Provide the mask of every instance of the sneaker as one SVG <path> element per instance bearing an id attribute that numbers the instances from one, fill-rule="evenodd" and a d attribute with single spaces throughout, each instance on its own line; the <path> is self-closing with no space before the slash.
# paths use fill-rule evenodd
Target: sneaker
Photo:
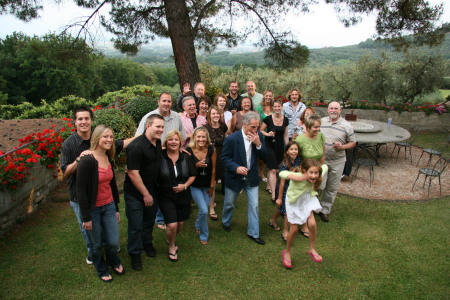
<path id="1" fill-rule="evenodd" d="M 132 269 L 137 271 L 141 271 L 142 269 L 142 265 L 141 256 L 138 254 L 130 254 Z"/>
<path id="2" fill-rule="evenodd" d="M 153 246 L 153 244 L 146 244 L 148 245 L 144 245 L 144 250 L 147 256 L 150 257 L 155 257 L 156 255 L 156 251 Z"/>
<path id="3" fill-rule="evenodd" d="M 86 258 L 86 262 L 88 265 L 92 265 L 93 263 L 93 261 L 91 257 L 89 256 L 87 257 Z"/>

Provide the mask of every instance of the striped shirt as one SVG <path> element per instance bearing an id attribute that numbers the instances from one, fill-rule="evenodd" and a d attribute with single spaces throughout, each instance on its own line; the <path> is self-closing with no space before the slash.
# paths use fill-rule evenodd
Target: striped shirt
<path id="1" fill-rule="evenodd" d="M 186 137 L 185 131 L 184 129 L 179 114 L 174 111 L 170 110 L 170 114 L 168 116 L 164 116 L 164 131 L 161 137 L 161 141 L 164 141 L 165 137 L 165 136 L 168 132 L 172 130 L 176 130 L 180 131 L 183 141 Z M 145 131 L 145 125 L 147 118 L 151 115 L 156 114 L 160 114 L 159 109 L 157 109 L 148 113 L 142 118 L 136 131 L 135 136 L 137 136 L 142 135 Z"/>
<path id="2" fill-rule="evenodd" d="M 333 146 L 333 142 L 339 142 L 343 145 L 352 142 L 356 142 L 356 137 L 354 133 L 353 127 L 347 121 L 341 117 L 335 122 L 331 122 L 330 117 L 323 117 L 321 124 L 321 131 L 325 136 L 325 163 L 328 165 L 337 165 L 346 162 L 346 157 L 345 150 L 336 150 Z"/>

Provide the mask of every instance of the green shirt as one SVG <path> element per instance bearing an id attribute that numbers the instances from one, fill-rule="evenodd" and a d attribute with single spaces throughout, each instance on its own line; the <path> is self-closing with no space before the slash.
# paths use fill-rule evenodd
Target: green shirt
<path id="1" fill-rule="evenodd" d="M 290 180 L 290 183 L 287 192 L 289 203 L 293 203 L 296 202 L 299 197 L 303 194 L 309 190 L 311 194 L 311 196 L 315 196 L 319 194 L 314 190 L 312 185 L 308 180 L 304 181 L 298 181 Z M 286 179 L 289 174 L 297 174 L 302 175 L 302 173 L 298 172 L 299 173 L 288 171 L 281 171 L 279 174 L 280 177 Z"/>
<path id="2" fill-rule="evenodd" d="M 298 145 L 300 151 L 299 156 L 303 159 L 311 158 L 320 161 L 323 156 L 323 149 L 325 142 L 325 137 L 323 133 L 319 132 L 317 136 L 313 139 L 308 138 L 304 133 L 296 137 L 295 141 Z"/>
<path id="3" fill-rule="evenodd" d="M 303 194 L 309 190 L 312 197 L 313 196 L 317 196 L 318 192 L 314 190 L 313 186 L 308 180 L 302 181 L 298 181 L 290 180 L 289 186 L 287 192 L 289 203 L 293 203 L 296 202 L 299 197 Z M 279 174 L 280 178 L 282 178 L 286 179 L 288 175 L 293 174 L 297 174 L 302 175 L 302 172 L 282 171 Z M 320 167 L 322 167 L 322 172 L 321 176 L 322 176 L 328 172 L 328 166 L 324 164 Z"/>

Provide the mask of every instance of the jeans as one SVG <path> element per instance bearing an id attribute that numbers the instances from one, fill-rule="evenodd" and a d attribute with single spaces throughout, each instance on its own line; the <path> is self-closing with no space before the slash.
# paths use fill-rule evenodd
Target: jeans
<path id="1" fill-rule="evenodd" d="M 191 193 L 194 200 L 198 208 L 198 214 L 197 218 L 195 222 L 195 229 L 200 231 L 200 241 L 208 241 L 209 236 L 208 219 L 208 213 L 210 198 L 207 192 L 208 191 L 207 187 L 200 188 L 191 186 Z"/>
<path id="2" fill-rule="evenodd" d="M 88 234 L 92 242 L 92 254 L 93 262 L 99 277 L 110 275 L 109 274 L 108 264 L 114 268 L 120 267 L 121 262 L 117 255 L 117 251 L 119 244 L 119 228 L 116 216 L 116 211 L 114 201 L 112 203 L 92 209 L 90 211 L 92 222 L 92 230 L 86 231 Z M 105 248 L 106 258 L 106 262 L 102 253 L 102 241 L 106 242 Z"/>
<path id="3" fill-rule="evenodd" d="M 156 224 L 165 224 L 165 221 L 164 216 L 159 208 L 160 207 L 158 207 L 156 215 Z"/>
<path id="4" fill-rule="evenodd" d="M 92 243 L 90 238 L 85 229 L 82 228 L 82 224 L 80 208 L 78 202 L 72 201 L 70 201 L 70 204 L 77 218 L 80 228 L 81 233 L 86 246 L 88 252 L 88 256 L 91 257 L 92 255 L 91 256 Z"/>
<path id="5" fill-rule="evenodd" d="M 127 246 L 129 255 L 139 255 L 144 250 L 144 246 L 147 245 L 152 244 L 152 239 L 153 227 L 155 222 L 157 207 L 157 202 L 155 197 L 153 195 L 154 202 L 152 206 L 148 207 L 145 206 L 142 197 L 138 198 L 128 193 L 124 192 L 124 196 L 126 209 L 126 214 L 128 221 L 128 244 Z"/>
<path id="6" fill-rule="evenodd" d="M 247 197 L 248 205 L 248 227 L 247 234 L 255 238 L 259 238 L 259 211 L 258 204 L 258 186 L 252 187 L 244 184 L 244 189 Z M 235 202 L 240 192 L 235 192 L 226 186 L 225 188 L 224 207 L 223 206 L 222 220 L 223 224 L 227 226 L 231 226 L 232 217 L 235 207 Z"/>

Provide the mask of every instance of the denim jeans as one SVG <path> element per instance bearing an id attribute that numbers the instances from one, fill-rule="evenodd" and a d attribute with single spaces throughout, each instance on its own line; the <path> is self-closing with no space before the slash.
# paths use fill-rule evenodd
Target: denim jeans
<path id="1" fill-rule="evenodd" d="M 129 255 L 139 255 L 144 249 L 144 245 L 152 244 L 152 235 L 155 222 L 157 207 L 157 200 L 153 195 L 154 202 L 152 206 L 148 207 L 145 206 L 142 197 L 138 198 L 128 193 L 124 192 L 124 196 L 126 209 L 126 214 L 128 221 L 128 244 L 127 246 Z"/>
<path id="2" fill-rule="evenodd" d="M 198 208 L 198 214 L 197 218 L 195 222 L 195 229 L 200 231 L 200 241 L 208 241 L 209 236 L 208 219 L 208 213 L 210 198 L 207 192 L 208 190 L 207 186 L 203 188 L 195 187 L 191 186 L 191 193 L 194 200 Z"/>
<path id="3" fill-rule="evenodd" d="M 248 227 L 247 234 L 255 238 L 259 238 L 259 218 L 258 195 L 258 186 L 252 187 L 244 184 L 244 189 L 247 197 L 248 205 Z M 235 192 L 226 186 L 225 187 L 225 191 L 224 204 L 222 216 L 222 223 L 227 226 L 231 226 L 232 218 L 235 207 L 235 202 L 239 194 L 238 192 Z"/>
<path id="4" fill-rule="evenodd" d="M 90 210 L 92 221 L 92 230 L 86 231 L 88 234 L 92 242 L 92 254 L 93 262 L 99 277 L 110 275 L 109 274 L 108 264 L 114 268 L 120 267 L 121 262 L 117 255 L 117 251 L 119 244 L 119 228 L 116 216 L 116 211 L 114 201 L 109 204 L 95 208 Z M 102 240 L 107 244 L 105 244 L 106 262 L 102 253 Z"/>
<path id="5" fill-rule="evenodd" d="M 160 207 L 158 207 L 156 215 L 156 224 L 165 224 L 165 221 L 164 216 L 159 208 Z"/>
<path id="6" fill-rule="evenodd" d="M 89 258 L 90 257 L 92 257 L 91 252 L 92 247 L 92 243 L 90 238 L 85 229 L 82 228 L 82 224 L 80 208 L 78 202 L 72 201 L 70 201 L 71 208 L 72 208 L 77 218 L 77 220 L 79 224 L 81 233 L 87 249 Z"/>

